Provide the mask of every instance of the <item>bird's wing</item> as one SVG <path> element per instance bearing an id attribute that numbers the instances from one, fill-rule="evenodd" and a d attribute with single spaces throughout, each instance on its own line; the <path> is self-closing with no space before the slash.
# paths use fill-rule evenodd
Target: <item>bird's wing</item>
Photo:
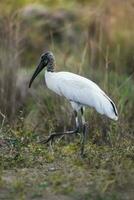
<path id="1" fill-rule="evenodd" d="M 113 119 L 117 120 L 117 110 L 115 105 L 111 99 L 106 95 L 104 91 L 103 91 L 93 82 L 92 81 L 78 75 L 73 74 L 71 73 L 67 73 L 63 72 L 65 73 L 61 75 L 59 81 L 59 89 L 62 95 L 66 97 L 69 100 L 80 103 L 80 104 L 90 106 L 95 108 L 99 113 L 104 114 L 110 118 Z"/>

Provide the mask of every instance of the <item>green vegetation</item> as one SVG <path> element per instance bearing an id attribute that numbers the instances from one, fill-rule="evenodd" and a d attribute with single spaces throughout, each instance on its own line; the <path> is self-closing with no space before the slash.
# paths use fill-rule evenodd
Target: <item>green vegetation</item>
<path id="1" fill-rule="evenodd" d="M 40 0 L 18 0 L 9 1 L 1 0 L 0 5 L 0 104 L 0 199 L 14 199 L 18 200 L 29 199 L 39 199 L 88 200 L 132 200 L 134 195 L 134 81 L 134 23 L 133 0 L 126 1 L 102 0 L 78 0 L 72 1 L 58 0 L 54 1 Z M 39 143 L 39 141 L 47 137 L 51 132 L 71 129 L 74 125 L 74 119 L 70 106 L 67 101 L 44 88 L 43 81 L 43 74 L 38 77 L 29 91 L 28 87 L 28 83 L 39 57 L 41 52 L 48 49 L 54 52 L 57 63 L 56 71 L 64 70 L 75 72 L 85 76 L 98 83 L 115 102 L 119 112 L 119 118 L 118 122 L 114 122 L 98 114 L 92 109 L 87 109 L 85 115 L 89 128 L 86 146 L 86 156 L 83 160 L 79 155 L 80 151 L 80 135 L 68 137 L 56 140 L 53 147 Z"/>

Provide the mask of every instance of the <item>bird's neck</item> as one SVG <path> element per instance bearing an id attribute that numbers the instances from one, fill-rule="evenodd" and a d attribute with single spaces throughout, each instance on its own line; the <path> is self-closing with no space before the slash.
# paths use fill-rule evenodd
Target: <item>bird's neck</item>
<path id="1" fill-rule="evenodd" d="M 55 62 L 54 61 L 50 61 L 47 66 L 47 71 L 50 72 L 54 72 L 55 64 Z"/>

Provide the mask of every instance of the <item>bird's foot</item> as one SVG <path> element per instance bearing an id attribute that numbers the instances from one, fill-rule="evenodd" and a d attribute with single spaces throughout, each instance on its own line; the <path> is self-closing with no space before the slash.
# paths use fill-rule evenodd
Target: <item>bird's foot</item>
<path id="1" fill-rule="evenodd" d="M 76 155 L 78 159 L 82 161 L 82 160 L 87 158 L 87 153 L 85 152 L 81 153 L 83 152 L 80 151 L 76 153 L 78 154 Z"/>
<path id="2" fill-rule="evenodd" d="M 80 152 L 80 157 L 84 159 L 85 158 L 87 157 L 87 154 L 84 152 Z"/>
<path id="3" fill-rule="evenodd" d="M 57 137 L 64 135 L 60 133 L 54 133 L 52 134 L 46 139 L 45 140 L 41 140 L 39 143 L 43 144 L 47 144 L 47 143 L 51 142 L 51 145 L 54 141 L 54 138 Z"/>
<path id="4" fill-rule="evenodd" d="M 75 133 L 78 133 L 78 128 L 75 129 L 75 130 L 63 132 L 57 133 L 52 133 L 48 138 L 48 139 L 40 141 L 40 143 L 45 144 L 46 144 L 51 141 L 52 142 L 53 142 L 55 137 L 60 137 L 61 135 L 61 139 L 64 135 L 71 135 Z"/>

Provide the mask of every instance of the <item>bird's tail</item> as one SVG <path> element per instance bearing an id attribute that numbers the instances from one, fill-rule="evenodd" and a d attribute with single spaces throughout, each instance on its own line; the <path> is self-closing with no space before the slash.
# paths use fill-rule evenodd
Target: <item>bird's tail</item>
<path id="1" fill-rule="evenodd" d="M 111 105 L 111 109 L 112 108 L 111 110 L 109 106 L 109 109 L 110 111 L 107 113 L 108 117 L 116 121 L 118 120 L 118 112 L 114 102 L 105 94 L 104 96 L 105 96 Z"/>

